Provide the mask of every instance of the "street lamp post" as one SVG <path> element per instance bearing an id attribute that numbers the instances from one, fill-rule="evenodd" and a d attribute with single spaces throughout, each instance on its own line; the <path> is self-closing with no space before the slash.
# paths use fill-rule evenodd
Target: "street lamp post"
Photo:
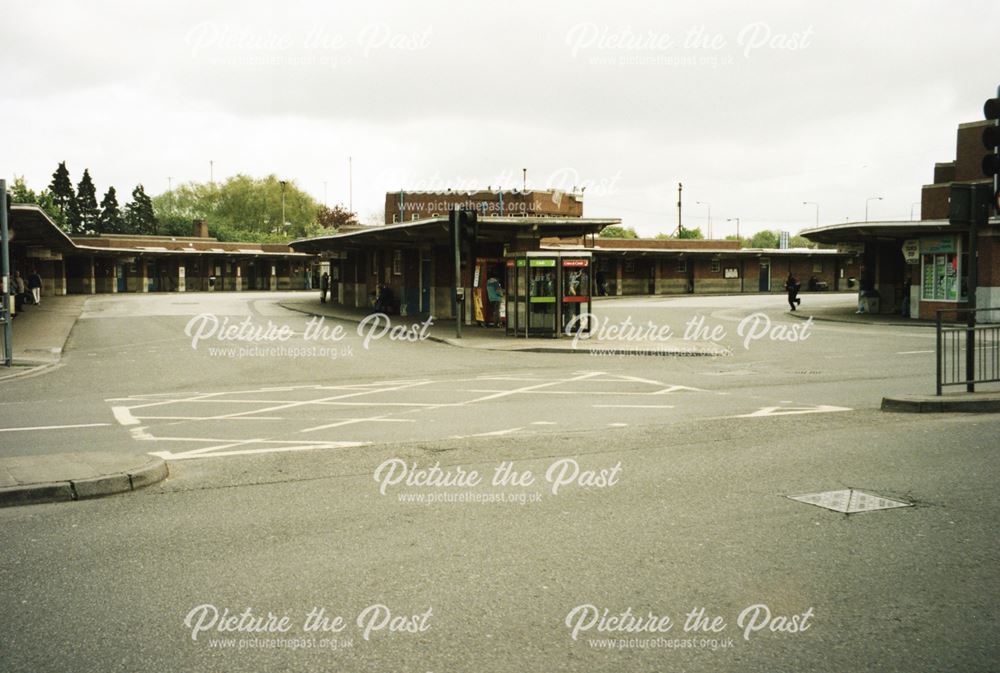
<path id="1" fill-rule="evenodd" d="M 911 209 L 910 220 L 913 221 L 914 219 L 914 212 L 916 207 L 921 205 L 921 202 L 913 202 L 911 205 Z"/>
<path id="2" fill-rule="evenodd" d="M 865 214 L 865 222 L 869 222 L 869 205 L 871 201 L 878 200 L 883 200 L 883 197 L 879 196 L 874 196 L 866 199 Z"/>
<path id="3" fill-rule="evenodd" d="M 285 213 L 285 198 L 286 180 L 280 181 L 281 191 L 281 229 L 278 231 L 283 231 L 285 227 L 286 220 Z"/>
<path id="4" fill-rule="evenodd" d="M 726 222 L 736 221 L 736 231 L 737 239 L 741 241 L 740 234 L 740 217 L 734 218 L 727 218 Z"/>
<path id="5" fill-rule="evenodd" d="M 698 205 L 706 205 L 708 210 L 707 229 L 707 237 L 705 238 L 712 239 L 712 228 L 711 211 L 711 207 L 710 203 L 698 201 L 695 203 Z"/>
<path id="6" fill-rule="evenodd" d="M 815 202 L 802 202 L 803 205 L 811 205 L 815 206 L 815 224 L 818 228 L 819 214 L 819 204 Z"/>

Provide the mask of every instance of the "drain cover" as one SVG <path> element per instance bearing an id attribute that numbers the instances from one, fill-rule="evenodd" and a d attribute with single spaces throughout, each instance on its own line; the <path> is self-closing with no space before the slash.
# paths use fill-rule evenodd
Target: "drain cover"
<path id="1" fill-rule="evenodd" d="M 789 496 L 785 496 L 789 499 L 847 514 L 912 506 L 912 503 L 903 502 L 853 489 L 840 490 Z"/>

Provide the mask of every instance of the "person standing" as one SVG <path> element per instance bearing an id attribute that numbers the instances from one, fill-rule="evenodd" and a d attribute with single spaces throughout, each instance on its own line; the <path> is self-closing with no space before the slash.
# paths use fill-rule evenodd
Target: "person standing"
<path id="1" fill-rule="evenodd" d="M 489 319 L 491 324 L 495 326 L 500 326 L 500 304 L 503 299 L 503 290 L 499 281 L 494 275 L 488 278 L 486 285 L 487 297 L 491 307 Z"/>
<path id="2" fill-rule="evenodd" d="M 901 316 L 908 318 L 910 317 L 910 298 L 912 283 L 911 277 L 907 277 L 904 281 L 901 300 Z"/>
<path id="3" fill-rule="evenodd" d="M 27 293 L 26 284 L 19 270 L 15 272 L 15 276 L 13 280 L 13 288 L 15 296 L 15 310 L 20 310 L 26 298 Z"/>
<path id="4" fill-rule="evenodd" d="M 320 283 L 321 295 L 321 303 L 325 303 L 328 290 L 330 286 L 330 278 L 328 273 L 324 272 L 321 277 Z"/>
<path id="5" fill-rule="evenodd" d="M 785 286 L 787 293 L 788 302 L 792 311 L 796 311 L 796 306 L 801 304 L 801 299 L 797 296 L 801 285 L 791 272 L 789 272 Z"/>
<path id="6" fill-rule="evenodd" d="M 34 305 L 39 305 L 40 301 L 42 284 L 42 280 L 36 268 L 28 278 L 28 287 L 31 294 Z"/>

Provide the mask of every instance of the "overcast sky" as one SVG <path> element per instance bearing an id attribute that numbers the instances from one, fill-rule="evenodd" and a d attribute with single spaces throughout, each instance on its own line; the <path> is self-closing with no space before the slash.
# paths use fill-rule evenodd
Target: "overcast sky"
<path id="1" fill-rule="evenodd" d="M 218 180 L 239 173 L 287 178 L 329 205 L 348 202 L 348 156 L 353 157 L 353 206 L 363 220 L 382 210 L 386 190 L 521 186 L 524 167 L 529 188 L 585 186 L 585 216 L 618 217 L 645 236 L 676 229 L 676 183 L 684 183 L 684 225 L 706 227 L 710 207 L 715 237 L 734 233 L 737 216 L 744 234 L 765 228 L 797 230 L 814 226 L 818 202 L 820 224 L 863 219 L 869 197 L 870 219 L 908 219 L 935 162 L 954 159 L 956 125 L 981 119 L 983 103 L 1000 85 L 1000 4 L 994 0 L 875 2 L 519 2 L 187 2 L 56 2 L 15 0 L 6 3 L 0 34 L 4 75 L 2 176 L 23 175 L 36 190 L 47 186 L 58 161 L 66 160 L 75 184 L 88 167 L 101 194 L 112 184 L 125 196 L 140 181 L 151 195 L 188 181 Z"/>

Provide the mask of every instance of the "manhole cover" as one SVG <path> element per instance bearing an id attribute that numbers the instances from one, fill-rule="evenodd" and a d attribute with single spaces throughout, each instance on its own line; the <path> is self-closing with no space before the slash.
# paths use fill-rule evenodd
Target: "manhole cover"
<path id="1" fill-rule="evenodd" d="M 789 499 L 847 514 L 912 506 L 912 504 L 865 492 L 854 489 L 845 489 L 832 491 L 787 496 Z"/>

